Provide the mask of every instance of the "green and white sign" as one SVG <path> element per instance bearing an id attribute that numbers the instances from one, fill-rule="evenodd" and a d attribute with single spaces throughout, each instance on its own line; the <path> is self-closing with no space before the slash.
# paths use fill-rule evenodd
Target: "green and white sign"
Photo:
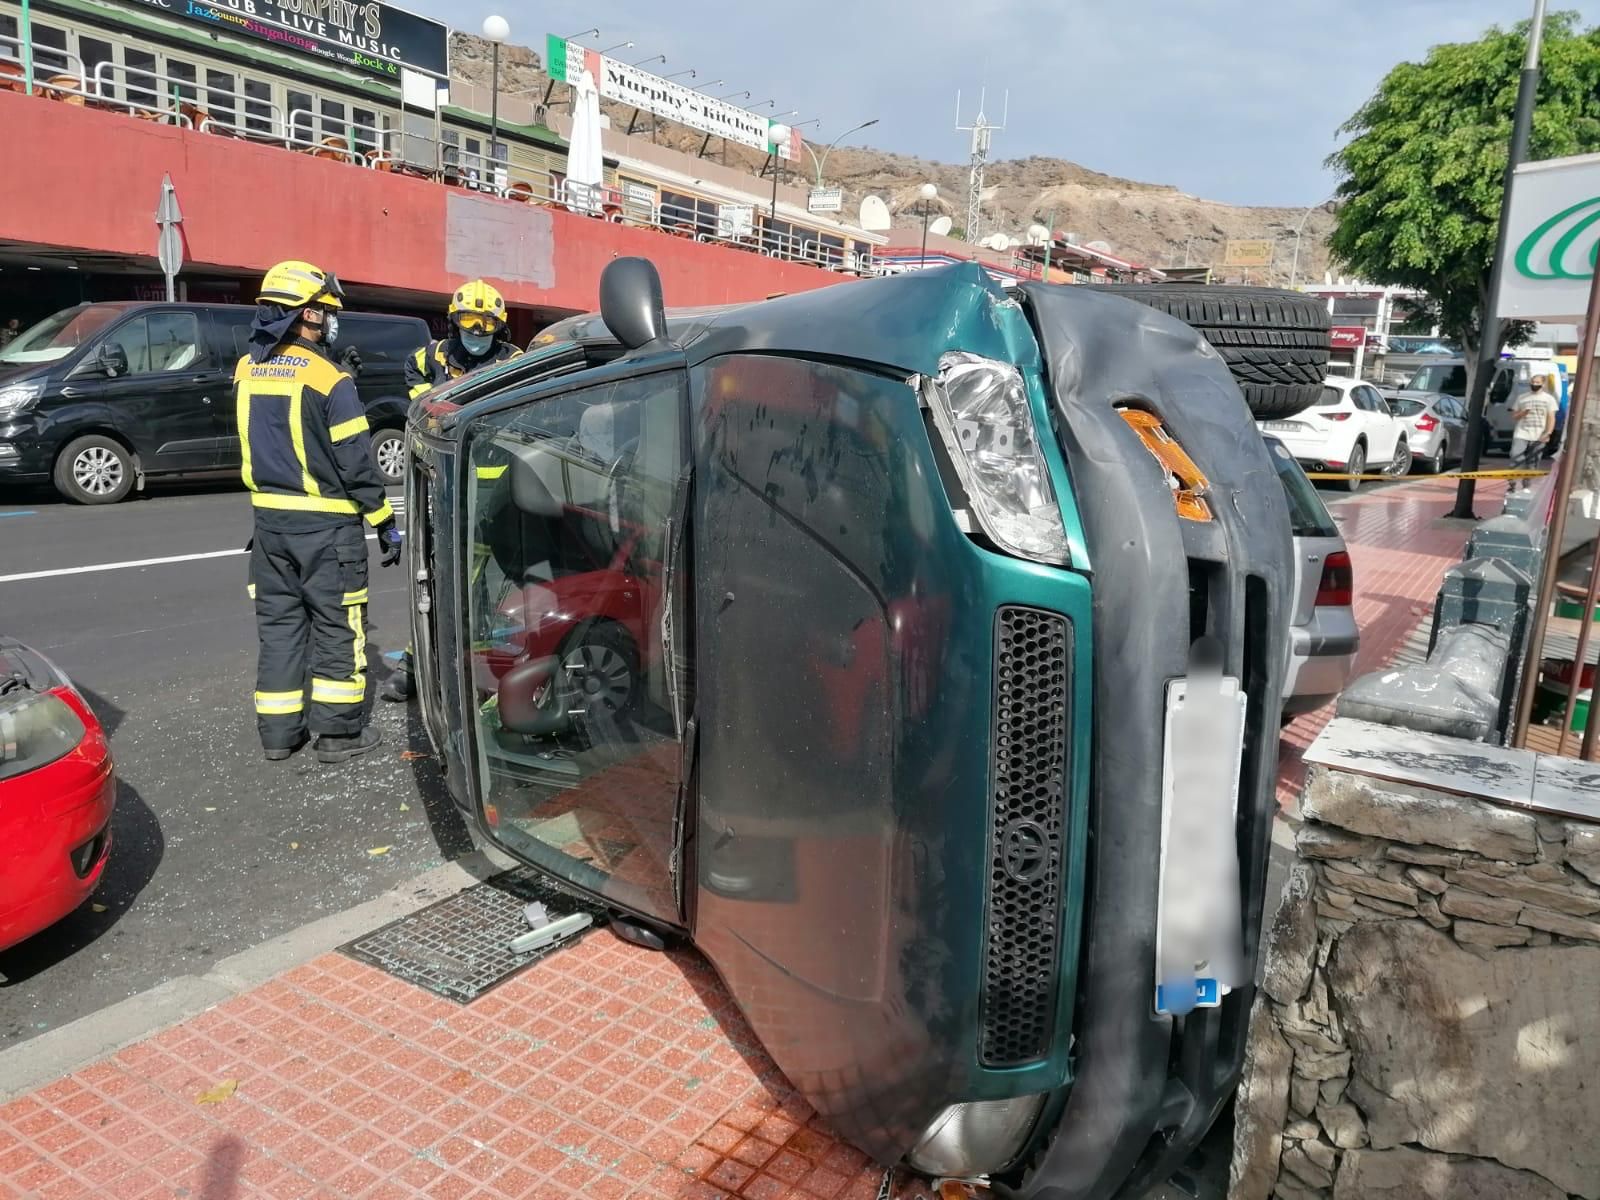
<path id="1" fill-rule="evenodd" d="M 574 84 L 585 69 L 591 73 L 601 98 L 625 104 L 712 135 L 776 155 L 787 160 L 798 160 L 802 144 L 799 134 L 791 130 L 780 143 L 770 135 L 773 128 L 787 129 L 768 118 L 730 104 L 556 36 L 547 35 L 547 71 L 553 80 Z"/>
<path id="2" fill-rule="evenodd" d="M 1600 246 L 1600 154 L 1524 164 L 1517 171 L 1506 219 L 1508 260 L 1504 267 L 1497 315 L 1505 319 L 1577 321 L 1583 316 Z"/>

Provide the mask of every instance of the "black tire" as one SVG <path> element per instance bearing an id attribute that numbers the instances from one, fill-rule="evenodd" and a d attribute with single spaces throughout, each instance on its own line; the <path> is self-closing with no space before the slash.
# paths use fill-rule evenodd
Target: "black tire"
<path id="1" fill-rule="evenodd" d="M 1362 485 L 1362 480 L 1358 477 L 1365 473 L 1367 462 L 1367 454 L 1365 444 L 1358 442 L 1352 449 L 1345 471 L 1353 478 L 1345 480 L 1342 485 L 1349 493 L 1357 493 Z"/>
<path id="2" fill-rule="evenodd" d="M 120 502 L 128 496 L 135 484 L 135 469 L 131 453 L 117 441 L 104 435 L 94 434 L 77 438 L 68 444 L 57 457 L 53 472 L 53 482 L 56 489 L 69 502 L 86 505 L 102 505 Z"/>
<path id="3" fill-rule="evenodd" d="M 1402 438 L 1397 442 L 1393 460 L 1385 470 L 1385 474 L 1398 479 L 1408 474 L 1413 460 L 1413 456 L 1406 439 Z"/>
<path id="4" fill-rule="evenodd" d="M 1256 419 L 1277 419 L 1295 415 L 1319 400 L 1330 356 L 1330 316 L 1326 303 L 1296 292 L 1270 288 L 1149 285 L 1123 285 L 1103 289 L 1173 315 L 1198 331 L 1224 359 Z"/>
<path id="5" fill-rule="evenodd" d="M 374 430 L 371 436 L 373 457 L 381 478 L 387 486 L 399 486 L 404 482 L 405 466 L 405 444 L 402 430 L 397 427 Z"/>
<path id="6" fill-rule="evenodd" d="M 597 621 L 571 635 L 561 652 L 561 662 L 572 693 L 568 703 L 571 710 L 584 710 L 592 721 L 602 710 L 611 720 L 623 716 L 633 707 L 639 695 L 639 655 L 631 637 L 621 627 L 606 621 Z"/>
<path id="7" fill-rule="evenodd" d="M 1444 473 L 1447 468 L 1447 439 L 1441 438 L 1433 456 L 1427 462 L 1424 468 L 1427 473 L 1437 475 Z"/>

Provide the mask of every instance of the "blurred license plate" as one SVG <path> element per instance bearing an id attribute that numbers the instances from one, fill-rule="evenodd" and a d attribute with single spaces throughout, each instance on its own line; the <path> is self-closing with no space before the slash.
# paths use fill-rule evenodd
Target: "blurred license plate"
<path id="1" fill-rule="evenodd" d="M 1240 871 L 1237 853 L 1236 822 L 1247 698 L 1235 677 L 1202 675 L 1168 684 L 1163 764 L 1162 833 L 1156 950 L 1155 1009 L 1161 1014 L 1182 1015 L 1198 1007 L 1216 1007 L 1228 992 L 1243 982 L 1240 910 Z"/>
<path id="2" fill-rule="evenodd" d="M 1290 421 L 1264 421 L 1259 423 L 1262 429 L 1275 432 L 1293 432 L 1302 428 L 1301 423 Z"/>

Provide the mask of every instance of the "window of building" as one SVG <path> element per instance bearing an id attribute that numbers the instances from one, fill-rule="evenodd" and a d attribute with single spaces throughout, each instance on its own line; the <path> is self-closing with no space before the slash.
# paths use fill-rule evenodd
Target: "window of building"
<path id="1" fill-rule="evenodd" d="M 237 128 L 237 79 L 232 73 L 208 68 L 206 72 L 206 82 L 207 88 L 205 105 L 212 119 L 220 124 Z"/>
<path id="2" fill-rule="evenodd" d="M 127 101 L 152 108 L 162 106 L 163 90 L 157 75 L 156 58 L 153 53 L 125 47 L 123 56 L 125 69 L 123 73 Z"/>
<path id="3" fill-rule="evenodd" d="M 18 38 L 18 18 L 4 14 L 0 14 L 0 39 L 10 39 L 14 43 Z M 20 58 L 16 46 L 4 41 L 0 41 L 0 58 L 14 60 Z"/>
<path id="4" fill-rule="evenodd" d="M 68 68 L 69 60 L 67 54 L 67 30 L 33 22 L 31 26 L 31 39 L 33 44 L 35 65 L 40 71 L 65 72 Z"/>
<path id="5" fill-rule="evenodd" d="M 115 49 L 111 43 L 101 39 L 80 35 L 78 42 L 78 51 L 89 86 L 102 93 L 106 93 L 111 87 L 115 61 Z M 102 73 L 97 74 L 97 69 L 103 64 L 112 64 Z"/>
<path id="6" fill-rule="evenodd" d="M 372 109 L 354 108 L 351 113 L 351 131 L 353 139 L 358 148 L 370 152 L 381 148 L 381 133 L 377 114 Z"/>
<path id="7" fill-rule="evenodd" d="M 292 140 L 308 144 L 315 140 L 313 136 L 316 118 L 316 111 L 314 99 L 309 93 L 291 89 L 286 92 L 286 120 Z"/>
<path id="8" fill-rule="evenodd" d="M 265 81 L 246 78 L 243 82 L 245 101 L 244 105 L 246 130 L 252 133 L 269 135 L 273 133 L 275 125 L 271 85 Z"/>
<path id="9" fill-rule="evenodd" d="M 318 110 L 320 118 L 316 140 L 320 142 L 329 138 L 337 138 L 344 142 L 348 137 L 346 108 L 344 103 L 321 97 Z"/>
<path id="10" fill-rule="evenodd" d="M 170 56 L 165 59 L 165 71 L 168 81 L 167 85 L 171 93 L 181 100 L 196 104 L 199 94 L 197 86 L 197 70 L 194 64 L 174 59 Z"/>

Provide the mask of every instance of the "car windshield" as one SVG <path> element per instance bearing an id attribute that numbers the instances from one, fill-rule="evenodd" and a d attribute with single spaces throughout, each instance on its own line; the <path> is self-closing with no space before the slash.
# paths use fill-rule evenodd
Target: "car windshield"
<path id="1" fill-rule="evenodd" d="M 1283 443 L 1273 437 L 1264 439 L 1283 487 L 1291 518 L 1293 535 L 1298 538 L 1322 538 L 1339 536 L 1338 529 L 1311 482 Z"/>
<path id="2" fill-rule="evenodd" d="M 1329 386 L 1323 388 L 1322 395 L 1314 407 L 1321 408 L 1335 408 L 1341 405 L 1345 396 L 1345 392 L 1339 388 Z"/>
<path id="3" fill-rule="evenodd" d="M 0 365 L 11 366 L 53 362 L 65 357 L 84 342 L 92 338 L 118 315 L 117 308 L 91 305 L 70 308 L 57 313 L 36 324 L 18 336 L 0 355 Z"/>
<path id="4" fill-rule="evenodd" d="M 1405 390 L 1443 393 L 1459 397 L 1466 396 L 1466 375 L 1464 366 L 1457 364 L 1432 364 L 1418 369 L 1405 385 Z"/>
<path id="5" fill-rule="evenodd" d="M 1398 417 L 1406 418 L 1414 416 L 1422 412 L 1425 406 L 1422 402 L 1414 399 L 1391 398 L 1387 401 L 1393 413 Z"/>

